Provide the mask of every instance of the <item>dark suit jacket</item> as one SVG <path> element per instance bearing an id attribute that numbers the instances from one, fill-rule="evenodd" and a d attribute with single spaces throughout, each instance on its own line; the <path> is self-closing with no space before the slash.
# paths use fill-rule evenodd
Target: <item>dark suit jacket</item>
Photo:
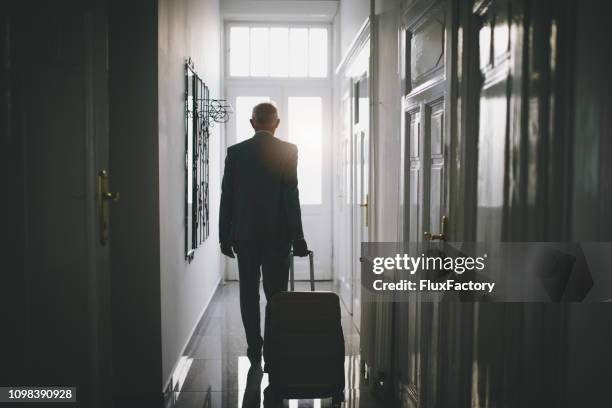
<path id="1" fill-rule="evenodd" d="M 257 132 L 253 137 L 228 148 L 222 185 L 220 212 L 219 235 L 220 241 L 258 240 L 263 241 L 291 241 L 303 238 L 297 176 L 297 147 L 293 144 L 285 142 L 266 132 Z"/>

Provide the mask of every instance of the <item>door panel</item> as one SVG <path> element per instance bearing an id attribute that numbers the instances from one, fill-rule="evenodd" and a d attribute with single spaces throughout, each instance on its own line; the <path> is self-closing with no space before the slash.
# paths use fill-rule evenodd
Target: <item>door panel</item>
<path id="1" fill-rule="evenodd" d="M 330 91 L 325 88 L 285 88 L 283 100 L 286 114 L 286 140 L 298 146 L 298 175 L 303 226 L 305 237 L 310 249 L 314 251 L 315 280 L 330 280 L 332 276 L 332 196 L 331 136 Z M 300 280 L 309 280 L 309 269 L 308 258 L 295 258 L 295 279 Z"/>
<path id="2" fill-rule="evenodd" d="M 408 202 L 408 216 L 405 220 L 408 226 L 408 240 L 411 242 L 417 242 L 420 240 L 422 228 L 421 211 L 421 205 L 423 196 L 422 177 L 423 179 L 422 168 L 423 161 L 422 154 L 423 149 L 421 144 L 420 125 L 420 117 L 418 109 L 407 113 L 408 120 L 406 121 L 408 128 L 409 152 L 407 156 L 409 161 L 408 172 L 409 173 L 408 180 L 409 185 L 408 198 L 405 202 Z"/>
<path id="3" fill-rule="evenodd" d="M 299 157 L 297 173 L 300 184 L 300 203 L 304 206 L 318 206 L 323 204 L 323 125 L 322 98 L 318 96 L 289 96 L 287 114 L 289 141 L 298 147 Z"/>
<path id="4" fill-rule="evenodd" d="M 342 101 L 342 125 L 341 138 L 338 143 L 341 157 L 339 161 L 336 155 L 337 172 L 336 177 L 336 190 L 339 194 L 335 198 L 336 207 L 334 220 L 338 232 L 334 234 L 334 268 L 338 283 L 340 296 L 349 313 L 353 314 L 353 304 L 352 245 L 351 235 L 352 229 L 352 179 L 351 164 L 352 160 L 351 141 L 351 102 L 350 93 L 346 93 Z"/>
<path id="5" fill-rule="evenodd" d="M 403 221 L 404 241 L 410 243 L 410 250 L 417 256 L 430 247 L 443 248 L 441 244 L 427 241 L 423 233 L 442 234 L 442 217 L 447 216 L 452 203 L 448 201 L 449 172 L 447 156 L 450 150 L 448 99 L 450 86 L 448 32 L 451 10 L 449 1 L 441 0 L 436 2 L 415 1 L 404 16 L 404 30 L 401 37 L 402 41 L 404 76 L 406 80 L 402 105 L 404 113 L 401 132 L 405 151 L 402 152 L 404 173 L 403 177 L 404 207 Z M 443 347 L 448 346 L 443 340 L 451 325 L 450 320 L 444 318 L 439 304 L 424 301 L 418 293 L 406 302 L 398 302 L 396 306 L 395 327 L 398 361 L 397 374 L 404 406 L 436 406 L 439 402 L 442 376 L 450 369 L 451 363 L 443 358 L 446 352 Z"/>
<path id="6" fill-rule="evenodd" d="M 444 130 L 444 105 L 443 101 L 439 101 L 434 104 L 429 106 L 426 111 L 428 116 L 427 120 L 429 125 L 427 129 L 428 133 L 426 137 L 429 141 L 429 227 L 429 231 L 438 234 L 443 233 L 440 229 L 442 217 L 447 215 L 445 204 L 444 190 L 446 183 L 445 160 L 444 153 L 445 149 Z"/>
<path id="7" fill-rule="evenodd" d="M 100 244 L 96 184 L 97 172 L 108 165 L 107 91 L 106 50 L 106 10 L 103 5 L 90 2 L 46 5 L 39 1 L 36 12 L 26 7 L 6 5 L 8 9 L 1 21 L 3 66 L 0 70 L 5 97 L 0 103 L 3 134 L 1 152 L 11 199 L 5 200 L 7 214 L 5 236 L 11 238 L 4 246 L 10 267 L 3 276 L 1 299 L 8 303 L 1 308 L 10 313 L 5 322 L 11 333 L 2 342 L 2 375 L 0 382 L 5 385 L 74 386 L 78 388 L 76 407 L 110 407 L 110 360 L 108 247 Z"/>
<path id="8" fill-rule="evenodd" d="M 369 162 L 370 140 L 370 99 L 369 95 L 370 89 L 369 73 L 366 66 L 366 72 L 360 77 L 352 80 L 352 110 L 353 114 L 352 127 L 352 142 L 353 146 L 352 167 L 353 195 L 352 236 L 353 256 L 352 260 L 353 268 L 353 291 L 352 306 L 354 323 L 359 328 L 361 324 L 361 243 L 369 241 L 369 220 L 370 216 L 369 203 L 369 181 L 370 173 Z"/>

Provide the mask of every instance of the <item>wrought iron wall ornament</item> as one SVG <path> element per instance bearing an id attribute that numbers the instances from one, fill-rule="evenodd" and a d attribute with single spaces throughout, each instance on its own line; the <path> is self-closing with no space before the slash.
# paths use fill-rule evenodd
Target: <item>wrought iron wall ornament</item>
<path id="1" fill-rule="evenodd" d="M 191 261 L 198 246 L 208 238 L 210 230 L 209 213 L 210 206 L 209 197 L 209 146 L 210 128 L 214 122 L 223 123 L 227 121 L 231 112 L 231 106 L 224 100 L 217 100 L 210 97 L 209 89 L 196 72 L 192 60 L 188 59 L 185 64 L 185 148 L 186 152 L 185 161 L 185 238 L 186 258 Z"/>
<path id="2" fill-rule="evenodd" d="M 221 123 L 226 123 L 229 119 L 229 115 L 233 112 L 230 104 L 224 99 L 207 99 L 203 101 L 203 102 L 206 107 L 207 117 L 211 127 L 215 124 L 212 122 Z"/>
<path id="3" fill-rule="evenodd" d="M 207 127 L 213 127 L 215 123 L 226 123 L 229 119 L 230 115 L 233 111 L 230 103 L 224 99 L 217 99 L 211 98 L 208 88 L 204 85 L 207 93 L 198 95 L 197 102 L 198 102 L 197 113 L 203 118 L 204 122 Z M 186 61 L 186 65 L 197 77 L 192 60 L 190 59 Z"/>

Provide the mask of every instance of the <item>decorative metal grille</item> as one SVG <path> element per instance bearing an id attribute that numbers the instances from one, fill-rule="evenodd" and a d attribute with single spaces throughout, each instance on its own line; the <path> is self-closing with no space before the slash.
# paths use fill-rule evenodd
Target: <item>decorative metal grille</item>
<path id="1" fill-rule="evenodd" d="M 204 82 L 198 75 L 190 58 L 185 64 L 185 127 L 186 131 L 185 144 L 186 155 L 185 160 L 186 171 L 185 182 L 185 231 L 186 257 L 190 262 L 193 258 L 195 251 L 208 237 L 210 232 L 210 224 L 209 211 L 210 207 L 209 190 L 209 149 L 210 128 L 215 122 L 224 123 L 230 118 L 231 106 L 224 100 L 211 99 L 209 89 Z"/>

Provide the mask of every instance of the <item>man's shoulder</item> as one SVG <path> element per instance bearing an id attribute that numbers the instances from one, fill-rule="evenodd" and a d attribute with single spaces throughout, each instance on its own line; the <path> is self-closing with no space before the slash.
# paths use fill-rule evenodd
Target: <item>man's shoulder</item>
<path id="1" fill-rule="evenodd" d="M 274 137 L 275 138 L 269 139 L 268 144 L 271 140 L 272 145 L 267 146 L 275 146 L 274 150 L 282 152 L 286 154 L 297 154 L 298 149 L 296 145 L 292 143 L 284 141 L 278 138 Z M 247 152 L 247 153 L 253 149 L 255 149 L 258 143 L 252 138 L 243 141 L 230 146 L 227 149 L 228 154 L 236 154 L 242 152 Z"/>
<path id="2" fill-rule="evenodd" d="M 295 144 L 281 140 L 282 139 L 276 139 L 281 147 L 287 152 L 289 153 L 293 153 L 297 152 L 297 147 Z"/>
<path id="3" fill-rule="evenodd" d="M 242 150 L 247 147 L 250 143 L 251 139 L 247 139 L 243 141 L 232 145 L 227 148 L 228 154 L 237 152 Z"/>

